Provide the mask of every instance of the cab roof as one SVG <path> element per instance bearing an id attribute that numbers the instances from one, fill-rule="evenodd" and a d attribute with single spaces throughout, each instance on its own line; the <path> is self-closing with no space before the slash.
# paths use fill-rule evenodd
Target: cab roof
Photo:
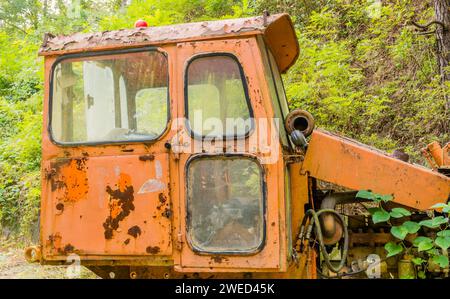
<path id="1" fill-rule="evenodd" d="M 93 33 L 77 33 L 66 36 L 54 36 L 50 34 L 45 35 L 39 54 L 43 56 L 47 56 L 115 49 L 167 44 L 180 42 L 205 40 L 253 35 L 262 35 L 274 56 L 280 71 L 284 73 L 294 64 L 299 54 L 299 45 L 291 19 L 288 14 L 275 14 L 256 17 L 180 24 L 164 26 L 116 30 Z"/>

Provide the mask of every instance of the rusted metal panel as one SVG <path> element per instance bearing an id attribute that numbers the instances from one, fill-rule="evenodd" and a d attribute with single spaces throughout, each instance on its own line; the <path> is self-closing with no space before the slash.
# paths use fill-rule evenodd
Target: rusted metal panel
<path id="1" fill-rule="evenodd" d="M 40 55 L 59 55 L 69 53 L 112 49 L 118 47 L 122 48 L 135 47 L 147 45 L 159 45 L 171 43 L 240 36 L 245 35 L 263 34 L 276 59 L 281 72 L 285 71 L 294 63 L 298 56 L 299 46 L 291 20 L 288 14 L 276 14 L 269 16 L 262 16 L 247 18 L 202 22 L 143 28 L 126 29 L 93 33 L 77 33 L 67 36 L 54 36 L 47 33 L 40 51 Z"/>
<path id="2" fill-rule="evenodd" d="M 171 232 L 172 228 L 171 221 L 172 208 L 168 190 L 169 178 L 168 171 L 169 163 L 167 154 L 155 154 L 153 161 L 141 160 L 135 155 L 104 157 L 62 158 L 48 161 L 44 166 L 51 175 L 46 177 L 47 187 L 44 191 L 47 209 L 44 211 L 46 224 L 43 231 L 45 257 L 64 256 L 74 252 L 81 256 L 94 255 L 161 255 L 170 256 L 172 252 Z"/>
<path id="3" fill-rule="evenodd" d="M 347 138 L 338 136 L 325 131 L 317 130 L 313 133 L 302 167 L 302 172 L 307 173 L 312 177 L 355 190 L 371 190 L 376 193 L 385 195 L 392 194 L 396 203 L 422 210 L 428 209 L 433 205 L 440 202 L 447 202 L 450 192 L 450 178 L 426 168 L 401 161 L 392 157 L 381 151 L 372 148 Z"/>

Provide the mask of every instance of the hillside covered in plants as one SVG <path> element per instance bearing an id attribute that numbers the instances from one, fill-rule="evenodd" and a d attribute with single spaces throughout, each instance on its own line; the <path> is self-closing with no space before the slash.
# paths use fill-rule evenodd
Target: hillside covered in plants
<path id="1" fill-rule="evenodd" d="M 65 34 L 131 28 L 136 20 L 144 19 L 152 26 L 225 18 L 235 18 L 259 15 L 266 9 L 271 13 L 288 12 L 295 22 L 301 51 L 298 61 L 284 77 L 285 89 L 292 108 L 301 108 L 313 113 L 318 126 L 390 152 L 400 148 L 410 155 L 412 162 L 426 165 L 419 150 L 431 141 L 448 142 L 450 138 L 450 119 L 447 93 L 450 85 L 443 74 L 446 70 L 439 63 L 439 51 L 434 26 L 421 29 L 420 24 L 428 24 L 436 18 L 434 1 L 406 0 L 267 0 L 77 0 L 0 0 L 0 228 L 3 236 L 19 236 L 24 241 L 28 241 L 36 230 L 40 193 L 40 142 L 42 129 L 43 61 L 36 55 L 46 33 Z"/>

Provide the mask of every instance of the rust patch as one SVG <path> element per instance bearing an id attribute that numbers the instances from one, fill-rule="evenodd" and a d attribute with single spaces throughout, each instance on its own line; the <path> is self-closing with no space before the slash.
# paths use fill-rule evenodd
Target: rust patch
<path id="1" fill-rule="evenodd" d="M 220 256 L 215 256 L 210 258 L 216 263 L 222 263 L 223 258 Z"/>
<path id="2" fill-rule="evenodd" d="M 156 206 L 157 210 L 161 210 L 165 205 L 167 207 L 168 205 L 167 203 L 166 205 L 167 199 L 167 198 L 163 193 L 159 193 L 158 200 L 159 198 L 159 203 L 157 207 Z M 167 210 L 167 208 L 165 209 Z"/>
<path id="3" fill-rule="evenodd" d="M 79 158 L 75 159 L 63 159 L 59 161 L 51 163 L 51 172 L 55 173 L 51 179 L 51 188 L 53 192 L 59 189 L 63 190 L 63 201 L 75 202 L 86 197 L 89 188 L 88 185 L 88 180 L 86 170 L 86 164 L 87 158 Z"/>
<path id="4" fill-rule="evenodd" d="M 67 244 L 67 246 L 66 244 L 62 251 L 59 252 L 63 254 L 63 255 L 67 255 L 71 253 L 75 252 L 75 247 L 72 245 L 71 244 Z"/>
<path id="5" fill-rule="evenodd" d="M 129 175 L 124 174 L 120 174 L 119 180 L 117 185 L 117 189 L 114 190 L 109 186 L 106 187 L 106 192 L 110 195 L 110 200 L 109 204 L 110 214 L 106 220 L 103 224 L 104 229 L 105 229 L 104 233 L 105 239 L 112 239 L 113 235 L 113 231 L 117 230 L 119 227 L 119 223 L 127 217 L 135 208 L 133 203 L 134 199 L 134 190 L 131 184 L 131 179 Z"/>
<path id="6" fill-rule="evenodd" d="M 139 160 L 142 161 L 153 161 L 155 158 L 155 156 L 150 154 L 146 155 L 143 155 L 139 156 Z"/>
<path id="7" fill-rule="evenodd" d="M 166 202 L 167 200 L 166 196 L 162 193 L 159 194 L 159 200 L 161 204 L 162 202 L 162 204 Z"/>
<path id="8" fill-rule="evenodd" d="M 56 174 L 56 170 L 54 169 L 44 169 L 44 176 L 47 180 L 51 180 L 53 176 L 57 175 Z"/>
<path id="9" fill-rule="evenodd" d="M 136 238 L 141 235 L 141 230 L 139 226 L 135 226 L 131 227 L 128 231 L 128 235 L 130 235 L 135 238 Z"/>
<path id="10" fill-rule="evenodd" d="M 157 246 L 151 247 L 153 246 L 150 246 L 146 248 L 146 252 L 149 254 L 158 254 L 160 252 L 160 248 Z"/>
<path id="11" fill-rule="evenodd" d="M 56 206 L 56 208 L 58 211 L 63 212 L 64 210 L 64 204 L 62 203 L 58 203 Z"/>
<path id="12" fill-rule="evenodd" d="M 170 219 L 171 219 L 172 215 L 172 211 L 168 208 L 166 208 L 164 212 L 163 211 L 162 216 L 167 218 Z"/>
<path id="13" fill-rule="evenodd" d="M 60 234 L 58 233 L 52 235 L 51 236 L 50 234 L 46 242 L 46 246 L 50 248 L 51 251 L 59 251 L 61 247 L 61 240 L 62 238 Z"/>

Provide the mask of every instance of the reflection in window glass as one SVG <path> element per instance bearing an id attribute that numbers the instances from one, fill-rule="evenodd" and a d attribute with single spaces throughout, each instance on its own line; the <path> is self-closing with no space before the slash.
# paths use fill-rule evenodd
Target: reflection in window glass
<path id="1" fill-rule="evenodd" d="M 194 133 L 200 136 L 216 137 L 227 136 L 242 136 L 249 132 L 251 128 L 251 116 L 238 62 L 234 59 L 228 56 L 217 56 L 200 57 L 195 59 L 189 64 L 187 82 L 188 89 L 187 100 L 187 107 L 189 124 Z"/>
<path id="2" fill-rule="evenodd" d="M 188 229 L 191 245 L 199 251 L 210 252 L 224 252 L 249 253 L 257 251 L 263 242 L 264 235 L 263 231 L 264 221 L 262 179 L 262 174 L 259 164 L 253 159 L 242 157 L 206 157 L 193 160 L 188 166 Z"/>
<path id="3" fill-rule="evenodd" d="M 137 127 L 152 133 L 152 134 L 157 136 L 166 129 L 167 113 L 167 88 L 151 88 L 149 89 L 144 89 L 139 91 L 136 96 L 136 105 L 137 109 L 136 116 Z"/>
<path id="4" fill-rule="evenodd" d="M 89 57 L 63 60 L 54 69 L 51 125 L 53 138 L 58 142 L 69 143 L 103 142 L 114 141 L 149 140 L 158 138 L 165 130 L 168 119 L 168 69 L 166 57 L 161 53 L 154 51 L 143 52 L 94 57 Z"/>

